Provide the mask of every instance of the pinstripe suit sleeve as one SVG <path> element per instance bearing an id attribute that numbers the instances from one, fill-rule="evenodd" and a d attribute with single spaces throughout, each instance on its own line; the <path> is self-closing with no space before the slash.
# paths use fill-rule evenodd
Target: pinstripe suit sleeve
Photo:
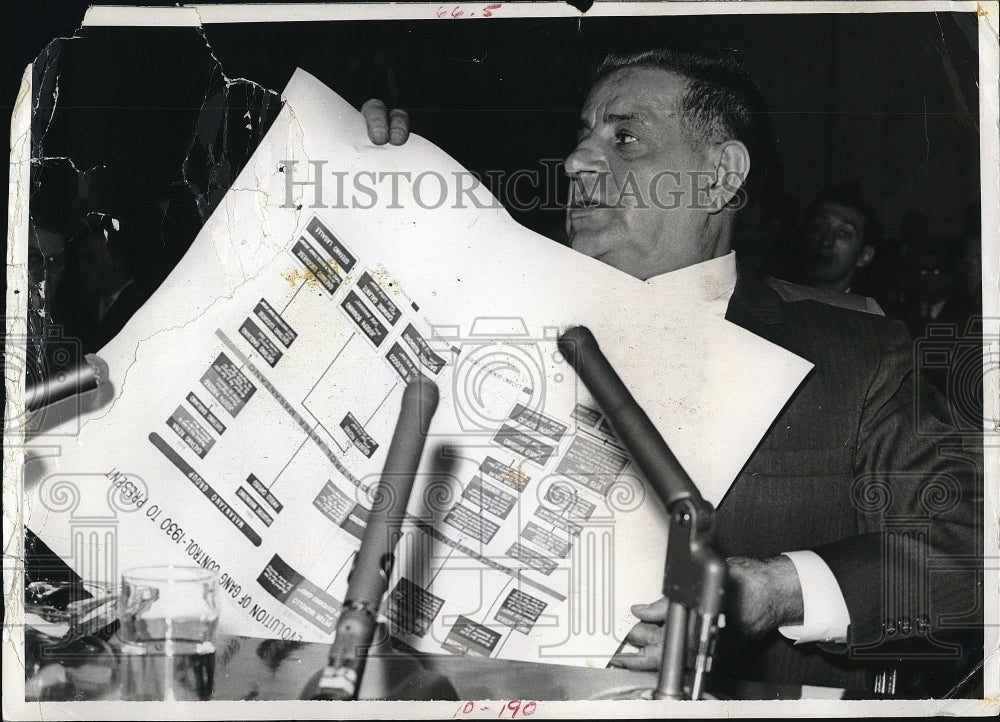
<path id="1" fill-rule="evenodd" d="M 851 495 L 859 534 L 814 548 L 832 570 L 844 594 L 851 620 L 848 641 L 857 655 L 888 642 L 919 639 L 940 647 L 942 633 L 980 623 L 982 592 L 970 567 L 981 562 L 982 454 L 964 449 L 942 410 L 948 408 L 931 388 L 915 388 L 912 349 L 907 335 L 896 328 L 868 386 L 859 423 Z"/>

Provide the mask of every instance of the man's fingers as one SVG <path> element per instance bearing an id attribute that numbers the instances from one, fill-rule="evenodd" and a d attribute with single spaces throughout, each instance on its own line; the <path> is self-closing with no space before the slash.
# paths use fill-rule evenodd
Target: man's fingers
<path id="1" fill-rule="evenodd" d="M 388 142 L 394 145 L 402 145 L 408 140 L 410 129 L 410 119 L 408 113 L 401 109 L 388 109 L 384 102 L 378 99 L 370 99 L 361 106 L 361 113 L 365 120 L 369 139 L 376 145 L 383 145 Z"/>
<path id="2" fill-rule="evenodd" d="M 642 622 L 632 628 L 626 637 L 626 642 L 632 645 L 640 648 L 658 644 L 661 642 L 663 633 L 663 626 Z"/>
<path id="3" fill-rule="evenodd" d="M 641 622 L 630 630 L 624 641 L 639 649 L 635 652 L 620 652 L 611 659 L 610 665 L 633 670 L 649 670 L 658 668 L 662 656 L 663 626 L 653 623 Z M 660 602 L 649 605 L 636 605 L 642 607 L 656 607 Z"/>
<path id="4" fill-rule="evenodd" d="M 376 145 L 384 145 L 390 138 L 388 113 L 385 103 L 378 99 L 370 99 L 363 104 L 361 108 L 361 112 L 366 122 L 369 139 Z"/>
<path id="5" fill-rule="evenodd" d="M 634 654 L 619 654 L 612 658 L 611 663 L 612 666 L 623 668 L 635 671 L 653 670 L 658 668 L 660 660 L 658 655 L 649 654 L 647 650 L 643 650 L 642 652 Z"/>
<path id="6" fill-rule="evenodd" d="M 668 598 L 664 597 L 650 604 L 639 604 L 631 606 L 631 611 L 637 618 L 643 622 L 661 623 L 665 620 L 669 602 Z"/>
<path id="7" fill-rule="evenodd" d="M 389 142 L 393 145 L 402 145 L 408 140 L 410 129 L 410 119 L 408 114 L 405 110 L 397 109 L 392 109 L 389 113 Z"/>
<path id="8" fill-rule="evenodd" d="M 610 660 L 610 664 L 615 667 L 619 667 L 634 670 L 648 670 L 657 669 L 660 663 L 662 655 L 661 648 L 657 646 L 649 646 L 641 648 L 637 651 L 633 652 L 619 652 Z"/>

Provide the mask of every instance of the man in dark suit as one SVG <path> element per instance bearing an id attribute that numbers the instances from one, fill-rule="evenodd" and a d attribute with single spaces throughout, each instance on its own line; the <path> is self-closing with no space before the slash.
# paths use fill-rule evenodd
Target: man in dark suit
<path id="1" fill-rule="evenodd" d="M 582 109 L 577 145 L 564 164 L 572 185 L 566 225 L 572 248 L 646 281 L 683 269 L 696 282 L 712 277 L 713 301 L 728 297 L 726 318 L 816 364 L 761 443 L 718 508 L 715 545 L 728 560 L 727 622 L 717 667 L 744 679 L 870 689 L 872 675 L 915 645 L 923 656 L 954 652 L 941 638 L 950 625 L 975 622 L 982 606 L 974 575 L 943 571 L 975 559 L 981 462 L 939 445 L 951 430 L 914 401 L 911 354 L 904 328 L 883 318 L 808 300 L 787 302 L 754 275 L 738 269 L 731 247 L 739 212 L 764 177 L 763 168 L 753 165 L 767 143 L 766 112 L 757 84 L 732 53 L 653 51 L 605 59 Z M 616 665 L 650 669 L 659 663 L 665 600 L 633 608 L 640 620 L 627 639 L 641 652 L 615 657 Z M 406 117 L 374 100 L 363 107 L 373 142 L 406 142 Z"/>
<path id="2" fill-rule="evenodd" d="M 741 275 L 726 315 L 729 320 L 811 361 L 815 366 L 749 460 L 717 511 L 716 547 L 722 555 L 766 558 L 792 550 L 809 550 L 822 559 L 836 579 L 850 617 L 846 636 L 829 635 L 834 644 L 794 645 L 773 630 L 727 639 L 720 649 L 719 666 L 744 679 L 811 683 L 853 689 L 872 689 L 873 675 L 894 667 L 901 675 L 898 692 L 919 693 L 927 675 L 946 676 L 976 644 L 969 630 L 981 623 L 982 589 L 974 572 L 959 570 L 961 557 L 981 559 L 981 530 L 975 520 L 981 517 L 981 462 L 932 411 L 929 397 L 916 402 L 910 341 L 902 325 L 868 313 L 843 310 L 815 300 L 785 302 L 756 278 Z M 956 640 L 966 642 L 967 649 L 949 648 Z M 936 691 L 947 691 L 947 680 L 941 679 Z"/>

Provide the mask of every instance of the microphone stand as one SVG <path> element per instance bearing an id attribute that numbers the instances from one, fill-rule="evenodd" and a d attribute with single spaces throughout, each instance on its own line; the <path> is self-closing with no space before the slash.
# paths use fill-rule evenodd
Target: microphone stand
<path id="1" fill-rule="evenodd" d="M 669 601 L 664 627 L 663 653 L 657 686 L 651 695 L 655 699 L 699 699 L 703 690 L 705 675 L 710 669 L 722 606 L 727 569 L 724 561 L 711 547 L 715 510 L 701 495 L 648 417 L 635 400 L 600 349 L 592 333 L 586 327 L 574 327 L 559 336 L 558 347 L 605 413 L 612 428 L 663 503 L 669 515 L 668 544 L 662 591 Z M 691 676 L 690 694 L 685 692 L 685 680 Z"/>
<path id="2" fill-rule="evenodd" d="M 356 699 L 374 634 L 379 606 L 388 584 L 395 561 L 394 551 L 422 453 L 429 425 L 438 403 L 438 388 L 430 379 L 420 376 L 404 388 L 399 418 L 391 441 L 370 514 L 348 580 L 348 588 L 326 664 L 312 699 L 350 701 Z"/>

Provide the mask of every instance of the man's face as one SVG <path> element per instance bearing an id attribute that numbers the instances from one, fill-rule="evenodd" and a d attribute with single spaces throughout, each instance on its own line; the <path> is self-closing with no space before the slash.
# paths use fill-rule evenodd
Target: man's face
<path id="1" fill-rule="evenodd" d="M 831 202 L 820 202 L 812 208 L 807 218 L 803 236 L 803 271 L 810 281 L 827 284 L 848 283 L 855 269 L 865 265 L 872 259 L 873 247 L 864 243 L 865 219 L 861 212 L 851 207 Z"/>
<path id="2" fill-rule="evenodd" d="M 694 145 L 683 131 L 680 103 L 688 81 L 677 74 L 653 68 L 632 68 L 615 71 L 598 82 L 590 91 L 582 110 L 577 147 L 566 160 L 566 171 L 572 180 L 566 225 L 572 248 L 643 280 L 712 258 L 716 251 L 704 236 L 710 209 L 706 188 L 715 178 L 706 151 Z"/>

